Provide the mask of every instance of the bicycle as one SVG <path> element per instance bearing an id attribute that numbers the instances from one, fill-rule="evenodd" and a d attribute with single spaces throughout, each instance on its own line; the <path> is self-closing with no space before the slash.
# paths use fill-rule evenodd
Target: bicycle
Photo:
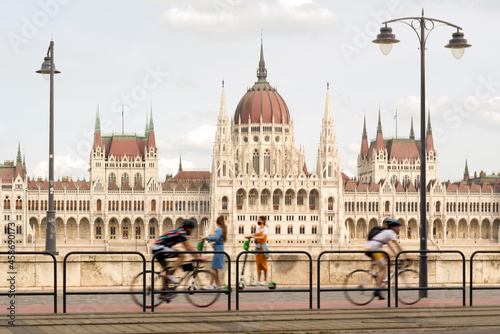
<path id="1" fill-rule="evenodd" d="M 345 297 L 354 304 L 361 306 L 366 305 L 372 301 L 375 297 L 373 293 L 376 288 L 376 283 L 378 271 L 374 262 L 369 269 L 358 269 L 351 272 L 346 278 L 344 282 L 344 288 L 349 289 L 349 287 L 356 286 L 356 290 L 346 290 L 344 292 Z M 398 288 L 417 288 L 419 285 L 420 275 L 417 271 L 408 268 L 411 262 L 406 259 L 398 259 Z M 402 290 L 398 292 L 398 300 L 402 303 L 408 305 L 412 305 L 416 303 L 422 298 L 420 295 L 419 290 Z M 394 287 L 393 283 L 394 271 L 391 270 L 391 287 Z M 387 279 L 384 279 L 382 288 L 387 288 Z"/>
<path id="2" fill-rule="evenodd" d="M 169 303 L 175 298 L 176 293 L 168 292 L 173 290 L 192 291 L 201 290 L 203 286 L 208 285 L 214 276 L 209 270 L 203 270 L 199 260 L 196 259 L 185 263 L 181 266 L 185 273 L 178 283 L 174 283 L 165 278 L 166 271 L 172 267 L 168 267 L 159 272 L 154 271 L 154 279 L 155 297 L 154 306 L 156 307 L 163 302 Z M 203 293 L 186 293 L 184 294 L 189 302 L 196 307 L 207 307 L 216 302 L 222 292 L 223 291 L 214 289 L 212 290 L 204 290 Z M 130 288 L 131 292 L 137 292 L 142 291 L 143 275 L 146 274 L 146 308 L 151 308 L 151 298 L 152 290 L 151 285 L 152 273 L 151 269 L 138 274 L 133 280 Z M 135 303 L 143 308 L 143 298 L 142 294 L 132 294 L 132 298 Z M 166 279 L 166 288 L 162 291 L 162 280 Z"/>

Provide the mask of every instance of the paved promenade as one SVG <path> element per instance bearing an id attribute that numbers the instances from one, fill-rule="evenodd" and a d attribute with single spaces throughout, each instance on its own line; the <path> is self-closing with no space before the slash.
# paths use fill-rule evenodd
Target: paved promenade
<path id="1" fill-rule="evenodd" d="M 455 333 L 500 333 L 500 306 L 478 306 L 476 307 L 457 307 L 435 308 L 410 307 L 393 309 L 375 307 L 361 308 L 344 308 L 313 310 L 296 309 L 278 310 L 248 310 L 232 311 L 210 310 L 181 311 L 163 310 L 154 313 L 128 312 L 71 313 L 67 314 L 39 313 L 24 313 L 16 316 L 16 326 L 10 326 L 2 319 L 0 325 L 0 334 L 9 333 L 349 333 L 372 332 L 401 333 L 415 331 L 424 331 L 428 333 L 441 333 L 449 331 Z"/>

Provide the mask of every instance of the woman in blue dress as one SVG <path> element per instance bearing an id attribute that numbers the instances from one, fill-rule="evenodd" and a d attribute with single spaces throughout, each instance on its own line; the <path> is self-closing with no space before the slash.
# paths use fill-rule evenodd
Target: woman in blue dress
<path id="1" fill-rule="evenodd" d="M 214 236 L 200 237 L 201 240 L 206 240 L 213 243 L 214 251 L 224 251 L 224 243 L 227 239 L 227 228 L 223 216 L 218 216 L 216 223 L 218 227 L 217 228 Z M 214 254 L 212 261 L 211 270 L 213 274 L 210 283 L 206 286 L 202 288 L 206 289 L 217 289 L 221 287 L 219 275 L 219 270 L 224 268 L 224 254 Z"/>

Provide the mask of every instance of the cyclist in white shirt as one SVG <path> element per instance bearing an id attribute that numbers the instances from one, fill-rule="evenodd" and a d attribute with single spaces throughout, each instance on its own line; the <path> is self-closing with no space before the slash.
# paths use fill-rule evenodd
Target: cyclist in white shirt
<path id="1" fill-rule="evenodd" d="M 366 251 L 376 251 L 382 249 L 385 244 L 389 247 L 391 255 L 395 256 L 399 252 L 403 250 L 397 240 L 396 236 L 399 232 L 401 224 L 398 220 L 391 218 L 384 220 L 384 224 L 388 227 L 377 234 L 370 240 L 366 243 L 365 248 Z M 376 285 L 379 289 L 382 285 L 383 281 L 387 274 L 387 259 L 383 253 L 366 253 L 377 265 L 379 269 Z M 385 299 L 382 295 L 380 289 L 374 291 L 374 295 L 381 300 Z M 413 258 L 407 255 L 406 258 L 413 262 Z"/>

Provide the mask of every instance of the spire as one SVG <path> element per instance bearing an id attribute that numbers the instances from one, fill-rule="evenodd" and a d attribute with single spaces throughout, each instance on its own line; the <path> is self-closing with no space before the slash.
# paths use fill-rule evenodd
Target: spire
<path id="1" fill-rule="evenodd" d="M 98 104 L 96 114 L 95 127 L 95 131 L 100 130 L 101 130 L 100 125 L 99 110 L 99 106 Z"/>
<path id="2" fill-rule="evenodd" d="M 95 124 L 94 141 L 94 148 L 101 147 L 102 147 L 101 131 L 99 113 L 99 105 L 98 103 L 97 107 Z"/>
<path id="3" fill-rule="evenodd" d="M 428 118 L 427 131 L 427 135 L 431 134 L 432 136 L 432 130 L 430 116 L 430 107 L 428 110 Z"/>
<path id="4" fill-rule="evenodd" d="M 152 114 L 152 106 L 151 104 L 150 114 L 150 118 L 149 122 L 150 120 L 149 127 L 149 131 L 154 131 L 153 115 Z"/>
<path id="5" fill-rule="evenodd" d="M 361 157 L 365 157 L 368 153 L 369 150 L 368 145 L 367 135 L 366 126 L 366 114 L 364 117 L 364 122 L 362 138 L 361 150 L 360 155 L 361 153 Z"/>
<path id="6" fill-rule="evenodd" d="M 146 110 L 146 115 L 145 130 L 145 136 L 147 136 L 149 131 L 149 127 L 148 116 L 148 114 Z"/>
<path id="7" fill-rule="evenodd" d="M 219 121 L 220 121 L 222 117 L 227 118 L 226 100 L 225 96 L 224 81 L 225 80 L 222 80 L 222 88 L 221 97 L 220 108 L 219 117 Z"/>
<path id="8" fill-rule="evenodd" d="M 410 139 L 415 140 L 415 137 L 413 125 L 413 114 L 411 117 L 411 125 L 409 137 Z"/>
<path id="9" fill-rule="evenodd" d="M 427 152 L 432 151 L 434 151 L 433 138 L 431 125 L 430 116 L 430 110 L 429 108 L 428 115 L 427 133 L 426 138 L 426 150 Z"/>
<path id="10" fill-rule="evenodd" d="M 379 106 L 379 111 L 378 122 L 376 140 L 376 148 L 377 152 L 382 150 L 384 149 L 383 138 L 381 122 L 381 117 L 380 108 Z"/>
<path id="11" fill-rule="evenodd" d="M 377 134 L 380 134 L 378 133 L 382 134 L 381 118 L 380 106 L 379 108 L 378 123 L 377 130 Z"/>
<path id="12" fill-rule="evenodd" d="M 182 166 L 181 156 L 180 154 L 179 167 L 178 172 L 179 172 L 183 171 Z"/>
<path id="13" fill-rule="evenodd" d="M 364 115 L 364 123 L 363 128 L 362 139 L 367 139 L 366 121 L 366 115 Z"/>
<path id="14" fill-rule="evenodd" d="M 18 142 L 18 146 L 17 159 L 17 164 L 22 164 L 22 157 L 20 147 L 20 142 Z"/>
<path id="15" fill-rule="evenodd" d="M 468 169 L 467 158 L 465 164 L 464 176 L 464 180 L 468 180 L 469 178 L 469 171 Z"/>
<path id="16" fill-rule="evenodd" d="M 263 46 L 262 35 L 261 38 L 261 43 L 260 56 L 259 67 L 257 71 L 258 82 L 267 82 L 266 77 L 267 79 L 267 70 L 265 66 L 264 56 L 263 51 Z"/>
<path id="17" fill-rule="evenodd" d="M 27 173 L 26 163 L 25 159 L 25 155 L 23 152 L 23 161 L 22 165 L 23 175 L 26 175 Z"/>
<path id="18" fill-rule="evenodd" d="M 327 82 L 327 90 L 326 99 L 325 108 L 324 119 L 327 119 L 331 117 L 331 106 L 330 99 L 329 86 L 329 82 Z"/>

